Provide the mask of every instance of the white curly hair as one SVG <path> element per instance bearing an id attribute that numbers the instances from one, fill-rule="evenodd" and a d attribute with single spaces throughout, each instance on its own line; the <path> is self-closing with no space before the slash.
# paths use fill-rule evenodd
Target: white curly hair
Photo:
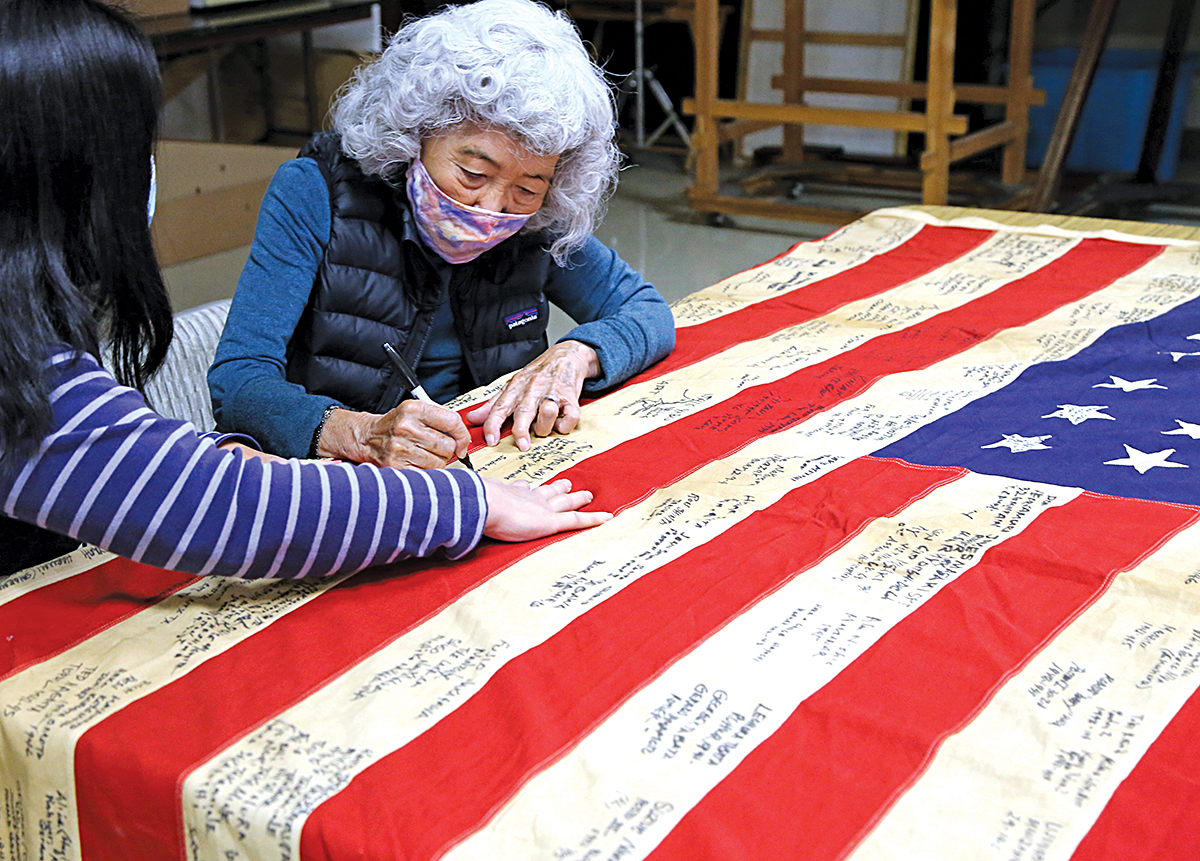
<path id="1" fill-rule="evenodd" d="M 466 123 L 502 132 L 526 149 L 540 154 L 560 157 L 544 203 L 522 231 L 547 231 L 554 260 L 562 265 L 572 251 L 582 246 L 602 216 L 616 179 L 621 155 L 616 147 L 613 92 L 603 72 L 593 63 L 570 18 L 531 0 L 479 0 L 468 5 L 450 7 L 402 26 L 378 60 L 360 69 L 339 95 L 333 109 L 334 128 L 340 133 L 342 150 L 357 161 L 364 172 L 399 185 L 408 164 L 420 154 L 422 140 Z"/>

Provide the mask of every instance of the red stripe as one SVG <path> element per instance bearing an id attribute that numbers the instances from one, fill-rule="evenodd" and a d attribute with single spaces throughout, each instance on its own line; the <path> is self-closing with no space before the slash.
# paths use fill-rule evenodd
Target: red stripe
<path id="1" fill-rule="evenodd" d="M 653 379 L 708 358 L 738 343 L 763 337 L 824 315 L 851 302 L 881 294 L 909 281 L 919 278 L 975 249 L 993 236 L 995 232 L 969 228 L 925 226 L 902 244 L 847 270 L 711 320 L 676 330 L 676 347 L 669 356 L 622 385 L 627 386 Z M 482 447 L 482 427 L 473 429 L 473 450 Z M 478 403 L 460 410 L 461 415 L 477 407 Z"/>
<path id="2" fill-rule="evenodd" d="M 55 655 L 194 582 L 196 578 L 178 573 L 149 568 L 118 558 L 81 574 L 47 585 L 0 605 L 0 678 Z"/>
<path id="3" fill-rule="evenodd" d="M 1045 512 L 1021 534 L 988 551 L 980 562 L 899 624 L 822 689 L 802 703 L 776 734 L 759 746 L 680 823 L 650 857 L 656 861 L 774 861 L 838 859 L 850 852 L 869 828 L 922 772 L 945 738 L 963 728 L 987 703 L 998 686 L 1022 668 L 1046 641 L 1103 593 L 1115 573 L 1129 568 L 1198 515 L 1194 508 L 1084 494 L 1068 505 Z M 1071 548 L 1069 558 L 1047 547 Z"/>
<path id="4" fill-rule="evenodd" d="M 1088 239 L 1036 272 L 972 301 L 903 330 L 879 336 L 851 350 L 779 380 L 746 389 L 730 399 L 614 447 L 602 456 L 586 460 L 562 473 L 578 487 L 594 490 L 596 508 L 613 509 L 618 505 L 609 493 L 612 475 L 643 475 L 652 487 L 668 486 L 699 466 L 721 459 L 763 435 L 780 432 L 866 390 L 875 381 L 897 372 L 922 369 L 961 352 L 1008 328 L 1025 325 L 1072 301 L 1078 301 L 1141 266 L 1162 251 L 1162 247 Z"/>
<path id="5" fill-rule="evenodd" d="M 301 857 L 307 861 L 333 861 L 348 857 L 383 860 L 432 858 L 480 824 L 535 771 L 561 753 L 655 675 L 746 608 L 828 554 L 877 517 L 894 514 L 935 487 L 963 473 L 958 469 L 914 467 L 897 462 L 862 458 L 788 494 L 775 505 L 754 514 L 716 538 L 642 578 L 584 614 L 541 645 L 509 662 L 472 698 L 406 746 L 374 764 L 311 815 L 302 834 Z"/>
<path id="6" fill-rule="evenodd" d="M 1119 787 L 1101 815 L 1072 856 L 1072 861 L 1194 861 L 1200 857 L 1200 806 L 1195 803 L 1200 794 L 1200 776 L 1196 773 L 1195 764 L 1200 761 L 1200 695 L 1193 694 Z"/>

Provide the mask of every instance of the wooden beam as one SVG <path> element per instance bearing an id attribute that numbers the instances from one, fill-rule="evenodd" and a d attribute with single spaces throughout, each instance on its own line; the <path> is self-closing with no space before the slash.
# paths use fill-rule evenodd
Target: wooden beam
<path id="1" fill-rule="evenodd" d="M 841 45 L 850 46 L 905 48 L 907 40 L 906 34 L 855 33 L 831 31 L 807 31 L 802 34 L 801 41 L 805 44 Z M 780 42 L 784 41 L 784 31 L 779 29 L 763 29 L 755 28 L 750 30 L 750 40 L 755 41 L 771 41 Z"/>
<path id="2" fill-rule="evenodd" d="M 959 137 L 951 142 L 949 158 L 951 163 L 967 158 L 976 154 L 1008 143 L 1020 130 L 1018 124 L 1010 121 L 1003 121 L 976 132 Z M 922 155 L 921 165 L 923 169 L 927 167 L 926 156 Z"/>
<path id="3" fill-rule="evenodd" d="M 805 73 L 805 54 L 807 30 L 805 0 L 783 0 L 784 30 L 787 37 L 783 45 L 782 70 L 784 83 L 781 89 L 782 101 L 789 106 L 802 106 L 805 94 L 798 83 Z M 795 122 L 784 126 L 781 159 L 794 164 L 803 160 L 804 133 L 803 127 Z M 744 117 L 750 119 L 774 119 L 771 117 Z"/>
<path id="4" fill-rule="evenodd" d="M 771 121 L 734 120 L 718 125 L 718 138 L 723 143 L 739 139 L 756 132 L 778 127 L 782 123 Z"/>
<path id="5" fill-rule="evenodd" d="M 807 31 L 805 38 L 806 44 L 838 45 L 872 47 L 884 47 L 905 48 L 906 34 L 864 33 L 859 33 L 828 31 Z"/>
<path id="6" fill-rule="evenodd" d="M 1013 0 L 1010 23 L 1008 88 L 1009 95 L 1006 101 L 1005 120 L 1016 124 L 1013 137 L 1003 150 L 1001 180 L 1008 184 L 1015 184 L 1025 177 L 1029 106 L 1045 104 L 1045 92 L 1035 89 L 1031 72 L 1036 0 Z"/>
<path id="7" fill-rule="evenodd" d="M 916 99 L 927 99 L 928 85 L 924 82 L 883 81 L 862 79 L 843 79 L 812 77 L 801 78 L 801 87 L 808 92 L 818 92 Z M 1008 87 L 996 85 L 978 85 L 956 84 L 955 91 L 958 102 L 973 104 L 1008 104 L 1012 98 Z M 1030 94 L 1031 104 L 1040 105 L 1045 103 L 1045 90 L 1035 89 Z M 779 89 L 783 79 L 779 74 L 771 78 L 771 87 Z"/>
<path id="8" fill-rule="evenodd" d="M 958 132 L 953 120 L 964 118 L 954 116 L 955 94 L 953 76 L 956 35 L 957 0 L 932 0 L 930 14 L 929 56 L 927 77 L 928 93 L 924 115 L 925 151 L 922 157 L 922 168 L 924 175 L 922 202 L 926 204 L 944 204 L 948 201 L 950 155 L 949 134 L 966 132 L 965 126 Z"/>
<path id="9" fill-rule="evenodd" d="M 890 129 L 901 131 L 924 131 L 926 115 L 920 112 L 884 111 L 815 107 L 802 105 L 775 104 L 713 99 L 710 104 L 709 114 L 714 118 L 753 120 L 773 123 L 816 123 L 830 125 Z M 944 120 L 945 131 L 951 134 L 964 134 L 967 130 L 967 117 L 958 115 L 952 115 Z M 699 117 L 699 99 L 684 99 L 684 112 Z"/>
<path id="10" fill-rule="evenodd" d="M 712 112 L 712 104 L 716 101 L 719 66 L 719 0 L 696 0 L 696 13 L 693 29 L 695 52 L 695 97 L 693 101 L 695 115 L 689 159 L 694 161 L 696 181 L 693 187 L 698 193 L 715 194 L 718 186 L 719 170 L 719 138 L 716 119 Z"/>

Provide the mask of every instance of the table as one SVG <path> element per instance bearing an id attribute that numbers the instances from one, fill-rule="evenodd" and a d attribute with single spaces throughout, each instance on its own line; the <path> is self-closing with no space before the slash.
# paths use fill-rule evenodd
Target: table
<path id="1" fill-rule="evenodd" d="M 263 43 L 266 38 L 292 33 L 300 33 L 305 77 L 305 93 L 308 128 L 302 131 L 309 134 L 320 130 L 322 111 L 315 98 L 316 87 L 313 61 L 312 30 L 368 18 L 377 5 L 381 11 L 381 22 L 386 34 L 393 32 L 400 26 L 401 4 L 398 0 L 273 0 L 249 5 L 239 5 L 140 18 L 138 23 L 151 39 L 160 61 L 169 61 L 185 55 L 246 43 Z M 210 62 L 209 76 L 210 116 L 213 140 L 223 140 L 216 84 Z M 264 104 L 268 114 L 267 135 L 273 130 L 269 93 L 264 93 Z M 263 55 L 264 77 L 269 79 L 265 49 Z"/>
<path id="2" fill-rule="evenodd" d="M 1194 859 L 1200 847 L 1200 623 L 1200 245 L 1189 239 L 1071 231 L 1041 223 L 1020 227 L 915 208 L 881 211 L 676 303 L 679 343 L 671 357 L 585 408 L 582 429 L 519 453 L 510 442 L 471 453 L 486 474 L 539 481 L 565 474 L 619 515 L 596 529 L 525 545 L 485 544 L 460 563 L 416 561 L 329 582 L 251 582 L 187 578 L 85 550 L 0 582 L 0 769 L 5 829 L 0 858 L 128 859 L 799 859 Z"/>

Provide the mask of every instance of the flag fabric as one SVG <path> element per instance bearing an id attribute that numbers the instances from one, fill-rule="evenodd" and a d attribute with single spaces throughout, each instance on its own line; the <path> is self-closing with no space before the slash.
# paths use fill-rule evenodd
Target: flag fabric
<path id="1" fill-rule="evenodd" d="M 580 430 L 518 451 L 508 442 L 471 452 L 483 474 L 539 482 L 566 476 L 618 516 L 600 527 L 518 546 L 486 542 L 459 562 L 417 560 L 333 580 L 278 582 L 194 578 L 135 564 L 91 548 L 0 581 L 0 861 L 471 859 L 762 861 L 766 859 L 1195 859 L 1200 851 L 1200 301 L 1200 243 L 936 218 L 901 209 L 881 211 L 676 303 L 678 347 L 669 358 L 584 408 Z"/>

